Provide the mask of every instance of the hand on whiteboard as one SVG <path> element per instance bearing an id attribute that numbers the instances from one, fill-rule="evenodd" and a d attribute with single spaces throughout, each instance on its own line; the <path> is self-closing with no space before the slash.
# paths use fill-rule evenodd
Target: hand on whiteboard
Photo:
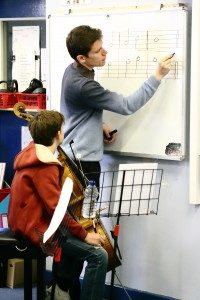
<path id="1" fill-rule="evenodd" d="M 112 131 L 111 127 L 108 124 L 104 123 L 102 124 L 103 130 L 104 142 L 105 144 L 109 144 L 115 141 L 116 139 L 116 134 L 117 130 L 113 131 Z"/>
<path id="2" fill-rule="evenodd" d="M 166 56 L 162 59 L 161 60 L 159 63 L 155 72 L 155 75 L 156 79 L 161 80 L 164 76 L 168 74 L 171 68 L 171 64 L 174 54 L 175 53 L 171 54 L 167 56 Z"/>

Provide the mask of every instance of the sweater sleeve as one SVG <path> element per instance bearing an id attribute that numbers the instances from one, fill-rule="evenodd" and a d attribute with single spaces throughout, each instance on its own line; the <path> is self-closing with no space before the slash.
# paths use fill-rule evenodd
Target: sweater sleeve
<path id="1" fill-rule="evenodd" d="M 129 115 L 135 112 L 147 103 L 152 97 L 156 91 L 161 82 L 154 77 L 155 76 L 151 76 L 134 92 L 128 96 L 124 96 L 115 92 L 105 89 L 96 81 L 89 80 L 85 82 L 86 83 L 82 86 L 82 90 L 81 92 L 82 96 L 82 100 L 86 106 L 91 107 L 97 109 L 102 109 L 110 111 L 124 115 Z"/>
<path id="2" fill-rule="evenodd" d="M 47 212 L 50 217 L 52 217 L 58 202 L 60 196 L 61 190 L 61 188 L 59 182 L 60 175 L 59 170 L 59 166 L 57 165 L 51 165 L 45 166 L 45 165 L 39 169 L 35 177 L 34 178 L 35 186 L 40 197 L 43 202 Z M 62 223 L 65 224 L 66 230 L 67 231 L 68 229 L 70 233 L 78 238 L 83 239 L 85 239 L 87 232 L 84 228 L 67 213 L 66 213 Z"/>

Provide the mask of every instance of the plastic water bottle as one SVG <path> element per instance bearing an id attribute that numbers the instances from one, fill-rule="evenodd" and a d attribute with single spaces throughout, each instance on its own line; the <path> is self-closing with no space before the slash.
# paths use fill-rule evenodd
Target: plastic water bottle
<path id="1" fill-rule="evenodd" d="M 99 193 L 94 180 L 90 180 L 88 185 L 85 190 L 84 195 L 85 197 L 83 202 L 82 211 L 82 216 L 85 218 L 90 218 L 90 219 L 95 217 L 96 215 L 96 204 Z"/>

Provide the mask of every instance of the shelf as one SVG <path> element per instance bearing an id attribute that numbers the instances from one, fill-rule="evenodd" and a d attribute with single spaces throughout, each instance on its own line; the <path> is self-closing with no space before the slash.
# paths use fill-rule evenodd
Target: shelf
<path id="1" fill-rule="evenodd" d="M 41 110 L 45 110 L 43 109 L 39 109 L 41 108 L 36 109 L 32 109 L 28 108 L 28 109 L 25 110 L 27 111 L 36 112 Z M 4 109 L 0 108 L 0 111 L 13 111 L 13 108 L 8 108 Z"/>

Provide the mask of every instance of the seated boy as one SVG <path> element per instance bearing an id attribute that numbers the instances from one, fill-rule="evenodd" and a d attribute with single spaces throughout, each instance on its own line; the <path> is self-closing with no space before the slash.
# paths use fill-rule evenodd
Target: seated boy
<path id="1" fill-rule="evenodd" d="M 60 197 L 61 191 L 61 180 L 63 172 L 63 167 L 58 159 L 54 155 L 58 146 L 62 143 L 64 136 L 63 130 L 64 118 L 59 112 L 45 110 L 47 111 L 41 111 L 34 115 L 29 123 L 29 128 L 33 141 L 29 145 L 16 155 L 14 166 L 15 174 L 12 182 L 8 214 L 8 218 L 9 226 L 17 237 L 23 237 L 27 239 L 37 246 L 43 248 L 41 237 L 48 227 Z M 60 270 L 55 275 L 56 281 L 55 300 L 67 299 L 76 300 L 70 292 L 73 273 L 63 261 L 71 261 L 78 265 L 80 261 L 87 261 L 87 265 L 82 286 L 80 300 L 103 300 L 105 278 L 107 269 L 107 262 L 108 258 L 107 253 L 103 247 L 99 246 L 104 244 L 104 239 L 99 233 L 88 233 L 67 211 L 65 215 L 66 223 L 66 237 L 60 246 L 61 250 L 61 254 L 60 269 L 58 262 L 56 270 Z"/>

